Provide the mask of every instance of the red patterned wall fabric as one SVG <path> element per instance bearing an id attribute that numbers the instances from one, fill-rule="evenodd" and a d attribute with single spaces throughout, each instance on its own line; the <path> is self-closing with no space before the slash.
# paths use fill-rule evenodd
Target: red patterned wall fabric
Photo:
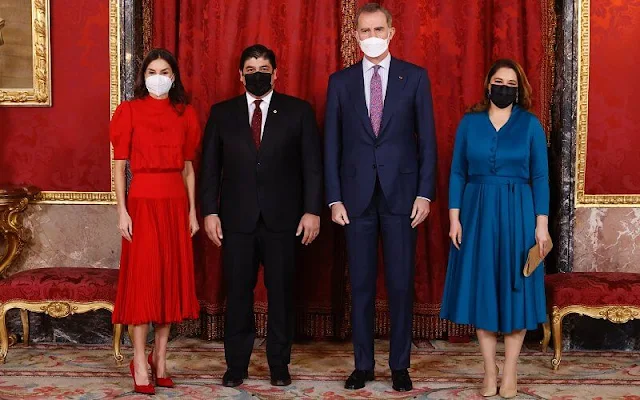
<path id="1" fill-rule="evenodd" d="M 640 194 L 640 130 L 640 105 L 637 100 L 640 89 L 640 81 L 637 70 L 640 59 L 640 47 L 637 42 L 640 37 L 640 0 L 601 0 L 591 1 L 590 22 L 590 42 L 587 152 L 585 178 L 585 194 Z"/>
<path id="2" fill-rule="evenodd" d="M 110 191 L 110 174 L 108 129 L 110 100 L 109 37 L 109 2 L 90 0 L 66 0 L 63 6 L 56 6 L 52 1 L 50 19 L 51 35 L 52 108 L 0 107 L 0 183 L 27 184 L 35 185 L 44 190 L 71 191 Z"/>

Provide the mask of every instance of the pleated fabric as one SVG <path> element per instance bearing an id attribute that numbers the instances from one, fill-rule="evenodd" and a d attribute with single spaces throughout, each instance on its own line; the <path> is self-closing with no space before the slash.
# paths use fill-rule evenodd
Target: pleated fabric
<path id="1" fill-rule="evenodd" d="M 544 294 L 544 268 L 539 268 L 529 277 L 525 278 L 522 272 L 528 251 L 535 243 L 535 217 L 530 185 L 521 183 L 503 182 L 499 179 L 493 182 L 467 184 L 460 215 L 463 232 L 461 250 L 451 247 L 449 265 L 444 293 L 445 299 L 441 313 L 444 318 L 463 324 L 470 324 L 489 331 L 509 333 L 521 329 L 536 329 L 538 324 L 546 320 L 546 306 Z"/>
<path id="2" fill-rule="evenodd" d="M 123 239 L 117 296 L 112 319 L 114 323 L 134 325 L 152 322 L 162 324 L 179 322 L 185 319 L 196 319 L 199 315 L 199 304 L 195 294 L 195 288 L 192 243 L 189 230 L 189 205 L 182 176 L 178 171 L 169 173 L 140 173 L 134 174 L 127 203 L 129 213 L 132 219 L 133 234 L 131 243 Z"/>

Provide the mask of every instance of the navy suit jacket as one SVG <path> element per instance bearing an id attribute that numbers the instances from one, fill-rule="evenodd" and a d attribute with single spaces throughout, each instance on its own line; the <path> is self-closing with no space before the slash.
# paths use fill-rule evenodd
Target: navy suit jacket
<path id="1" fill-rule="evenodd" d="M 430 83 L 426 69 L 392 57 L 390 66 L 381 127 L 378 137 L 374 135 L 366 105 L 362 62 L 332 74 L 329 81 L 325 123 L 325 185 L 328 204 L 342 200 L 350 216 L 360 216 L 370 204 L 377 176 L 390 211 L 394 214 L 410 214 L 417 195 L 435 201 L 436 171 L 436 151 L 435 130 Z"/>

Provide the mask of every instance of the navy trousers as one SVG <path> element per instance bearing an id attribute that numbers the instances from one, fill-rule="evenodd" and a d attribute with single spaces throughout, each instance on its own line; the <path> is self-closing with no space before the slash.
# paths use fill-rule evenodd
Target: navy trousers
<path id="1" fill-rule="evenodd" d="M 374 323 L 378 245 L 379 232 L 382 233 L 385 275 L 391 321 L 390 350 L 389 365 L 392 371 L 409 368 L 411 347 L 415 266 L 414 265 L 417 231 L 411 227 L 410 215 L 395 215 L 390 213 L 378 181 L 369 208 L 359 217 L 349 217 L 350 223 L 345 230 L 346 235 L 350 278 L 352 293 L 352 322 L 355 369 L 366 370 L 374 370 Z"/>

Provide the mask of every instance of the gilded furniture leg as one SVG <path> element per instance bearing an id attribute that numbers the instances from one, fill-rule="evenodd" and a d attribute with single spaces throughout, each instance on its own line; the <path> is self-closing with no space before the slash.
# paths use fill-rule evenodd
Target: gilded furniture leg
<path id="1" fill-rule="evenodd" d="M 124 360 L 124 356 L 121 353 L 121 348 L 122 330 L 123 326 L 120 324 L 113 324 L 113 341 L 114 357 L 117 365 L 121 365 L 122 361 Z"/>
<path id="2" fill-rule="evenodd" d="M 8 336 L 6 326 L 5 315 L 5 311 L 4 307 L 0 304 L 0 364 L 4 363 L 7 355 L 9 343 L 8 342 Z"/>
<path id="3" fill-rule="evenodd" d="M 547 352 L 551 337 L 551 330 L 549 321 L 547 320 L 543 325 L 543 339 L 541 343 L 541 348 L 542 346 L 541 352 L 546 353 Z"/>
<path id="4" fill-rule="evenodd" d="M 22 324 L 23 332 L 23 344 L 26 346 L 30 345 L 29 344 L 29 334 L 30 330 L 29 325 L 29 317 L 28 310 L 20 309 L 20 315 Z"/>
<path id="5" fill-rule="evenodd" d="M 7 302 L 0 304 L 0 363 L 4 362 L 6 358 L 8 347 L 8 337 L 5 322 L 5 313 L 12 309 L 21 309 L 21 318 L 28 317 L 28 311 L 42 313 L 44 313 L 54 318 L 63 318 L 71 315 L 84 313 L 101 309 L 105 309 L 111 312 L 113 311 L 113 304 L 101 301 L 91 302 L 41 301 L 16 301 Z M 118 359 L 119 349 L 113 348 L 115 358 Z M 25 325 L 23 320 L 23 328 L 28 325 L 28 319 Z M 116 345 L 114 337 L 114 347 Z"/>
<path id="6" fill-rule="evenodd" d="M 554 357 L 552 360 L 552 366 L 554 370 L 558 370 L 561 359 L 562 343 L 562 321 L 564 316 L 558 308 L 554 306 L 552 316 L 552 326 L 553 334 L 552 332 L 554 347 Z"/>
<path id="7" fill-rule="evenodd" d="M 553 307 L 552 316 L 552 332 L 554 347 L 554 357 L 551 362 L 554 370 L 558 370 L 561 359 L 562 341 L 562 321 L 565 316 L 571 314 L 576 314 L 593 318 L 606 320 L 618 324 L 622 324 L 631 320 L 640 319 L 640 307 L 636 306 L 613 305 L 595 306 L 570 305 L 562 308 Z"/>
<path id="8" fill-rule="evenodd" d="M 132 345 L 132 347 L 134 342 L 133 338 L 134 338 L 133 332 L 134 326 L 132 325 L 128 325 L 127 327 L 128 335 Z"/>
<path id="9" fill-rule="evenodd" d="M 0 238 L 5 244 L 3 253 L 0 253 L 0 276 L 3 273 L 22 251 L 25 245 L 30 239 L 31 231 L 23 226 L 22 215 L 30 201 L 40 192 L 36 187 L 10 187 L 2 186 L 0 189 Z"/>

